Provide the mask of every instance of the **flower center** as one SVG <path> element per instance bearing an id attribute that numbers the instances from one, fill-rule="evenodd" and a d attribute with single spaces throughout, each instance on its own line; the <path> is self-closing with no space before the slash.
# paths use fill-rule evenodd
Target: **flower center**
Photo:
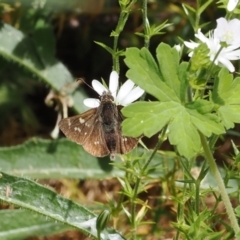
<path id="1" fill-rule="evenodd" d="M 231 44 L 234 39 L 233 33 L 230 31 L 226 31 L 222 38 L 222 42 L 227 42 L 225 43 Z"/>

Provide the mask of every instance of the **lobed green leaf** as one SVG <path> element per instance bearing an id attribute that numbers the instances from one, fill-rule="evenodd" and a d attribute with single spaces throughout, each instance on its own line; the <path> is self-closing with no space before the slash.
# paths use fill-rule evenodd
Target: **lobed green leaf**
<path id="1" fill-rule="evenodd" d="M 164 126 L 168 124 L 169 134 L 169 139 L 170 143 L 176 146 L 180 154 L 188 158 L 193 157 L 201 148 L 200 137 L 197 131 L 201 131 L 205 135 L 209 137 L 212 133 L 221 134 L 225 132 L 224 128 L 216 115 L 209 113 L 211 110 L 213 105 L 206 102 L 208 101 L 199 101 L 195 104 L 184 106 L 175 102 L 138 102 L 130 105 L 122 109 L 123 114 L 127 117 L 123 122 L 122 127 L 124 135 L 137 137 L 143 135 L 150 137 L 160 131 Z"/>
<path id="2" fill-rule="evenodd" d="M 152 136 L 159 131 L 171 120 L 172 116 L 178 112 L 178 108 L 180 105 L 174 102 L 137 102 L 122 109 L 123 114 L 127 117 L 123 122 L 122 128 L 124 135 L 136 137 L 140 136 L 142 134 L 148 137 Z"/>
<path id="3" fill-rule="evenodd" d="M 160 70 L 163 80 L 167 85 L 169 88 L 173 90 L 176 96 L 180 99 L 180 82 L 178 76 L 178 75 L 179 55 L 176 49 L 169 46 L 169 45 L 162 43 L 157 47 L 156 54 L 159 65 Z"/>
<path id="4" fill-rule="evenodd" d="M 216 103 L 216 111 L 222 123 L 227 129 L 232 128 L 234 127 L 234 123 L 240 123 L 240 96 L 239 91 L 240 93 L 240 78 L 235 78 L 233 81 L 233 75 L 229 73 L 227 69 L 222 69 L 219 73 L 218 77 L 215 80 L 215 82 L 211 100 L 212 100 L 215 105 Z"/>
<path id="5" fill-rule="evenodd" d="M 177 97 L 175 93 L 164 81 L 163 77 L 157 64 L 149 51 L 145 48 L 140 49 L 134 48 L 127 48 L 125 56 L 126 54 L 125 62 L 129 69 L 126 75 L 129 78 L 142 88 L 147 92 L 152 95 L 157 99 L 163 101 L 174 101 L 179 102 L 179 98 Z"/>

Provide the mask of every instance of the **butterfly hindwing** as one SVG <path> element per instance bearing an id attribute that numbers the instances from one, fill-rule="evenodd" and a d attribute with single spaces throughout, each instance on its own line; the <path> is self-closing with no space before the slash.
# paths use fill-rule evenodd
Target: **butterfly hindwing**
<path id="1" fill-rule="evenodd" d="M 118 116 L 119 128 L 120 136 L 119 134 L 119 139 L 118 144 L 119 142 L 119 147 L 118 147 L 120 151 L 118 151 L 122 154 L 125 154 L 129 152 L 134 148 L 135 148 L 137 144 L 139 139 L 137 138 L 130 137 L 124 136 L 122 134 L 122 130 L 121 126 L 122 122 L 124 119 L 124 117 L 121 112 L 122 106 L 118 106 Z"/>
<path id="2" fill-rule="evenodd" d="M 106 143 L 103 130 L 99 120 L 96 122 L 95 122 L 93 130 L 90 135 L 87 141 L 86 141 L 82 144 L 84 149 L 88 152 L 92 154 L 93 156 L 102 157 L 108 155 L 110 152 L 106 144 Z"/>

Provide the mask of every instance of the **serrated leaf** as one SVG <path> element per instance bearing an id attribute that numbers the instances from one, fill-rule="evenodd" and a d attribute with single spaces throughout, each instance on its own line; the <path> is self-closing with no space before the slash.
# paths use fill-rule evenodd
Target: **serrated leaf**
<path id="1" fill-rule="evenodd" d="M 84 148 L 66 139 L 52 140 L 47 140 L 34 138 L 18 146 L 6 147 L 0 147 L 0 162 L 1 170 L 8 173 L 21 176 L 27 176 L 33 178 L 65 178 L 63 177 L 80 179 L 93 178 L 100 179 L 110 177 L 118 176 L 120 177 L 124 175 L 123 171 L 113 168 L 113 166 L 109 165 L 110 159 L 108 158 L 102 158 L 98 159 L 92 156 L 82 149 Z"/>
<path id="2" fill-rule="evenodd" d="M 1 172 L 0 185 L 0 199 L 5 202 L 19 206 L 46 216 L 75 228 L 88 235 L 94 237 L 92 238 L 97 238 L 97 233 L 96 224 L 97 216 L 92 212 L 79 204 L 76 203 L 59 195 L 51 190 L 36 183 L 30 180 L 24 178 L 16 177 Z M 116 239 L 123 240 L 124 238 L 118 233 L 113 229 L 106 228 L 100 234 L 106 239 Z M 11 190 L 8 196 L 5 194 L 5 190 L 8 186 Z"/>
<path id="3" fill-rule="evenodd" d="M 176 49 L 169 46 L 169 45 L 162 43 L 157 47 L 156 54 L 157 52 L 157 58 L 159 65 L 159 66 L 163 80 L 167 85 L 169 88 L 173 90 L 176 96 L 180 99 L 180 82 L 178 78 L 179 55 Z"/>
<path id="4" fill-rule="evenodd" d="M 19 239 L 17 240 L 25 239 L 32 236 L 46 236 L 55 234 L 63 232 L 72 229 L 70 226 L 57 222 L 55 222 L 51 219 L 36 213 L 23 209 L 17 209 L 13 210 L 7 209 L 9 210 L 0 210 L 0 219 L 4 219 L 4 221 L 1 221 L 0 228 L 0 239 L 9 240 L 14 240 Z"/>
<path id="5" fill-rule="evenodd" d="M 137 137 L 143 134 L 149 138 L 158 132 L 168 123 L 169 135 L 169 139 L 170 143 L 176 146 L 180 154 L 188 158 L 192 157 L 201 149 L 200 138 L 198 131 L 201 131 L 204 135 L 209 136 L 213 133 L 218 134 L 224 133 L 225 131 L 218 118 L 214 114 L 208 113 L 205 114 L 197 111 L 197 108 L 188 108 L 176 102 L 138 102 L 125 107 L 122 111 L 127 118 L 124 120 L 122 125 L 124 135 Z M 204 101 L 196 105 L 203 111 L 209 110 L 208 105 L 204 110 Z"/>
<path id="6" fill-rule="evenodd" d="M 198 111 L 199 113 L 203 113 L 203 114 L 207 113 L 211 113 L 213 110 L 215 105 L 211 102 L 203 99 L 197 99 L 196 101 L 186 104 L 186 107 L 189 109 L 194 109 Z"/>
<path id="7" fill-rule="evenodd" d="M 216 134 L 217 135 L 223 134 L 225 131 L 225 130 L 222 124 L 220 123 L 218 117 L 213 114 L 201 114 L 196 110 L 190 109 L 186 109 L 190 115 L 191 117 L 191 121 L 194 126 L 205 135 L 205 136 L 210 137 L 212 133 Z"/>
<path id="8" fill-rule="evenodd" d="M 178 149 L 179 153 L 187 158 L 190 158 L 194 156 L 194 154 L 200 150 L 200 138 L 198 133 L 197 130 L 193 124 L 191 124 L 191 119 L 189 114 L 186 114 L 186 112 L 184 108 L 179 108 L 179 111 L 175 114 L 174 118 L 170 124 L 169 125 L 169 140 L 171 144 L 176 145 L 177 149 Z"/>
<path id="9" fill-rule="evenodd" d="M 215 80 L 214 89 L 212 95 L 212 101 L 218 106 L 216 109 L 217 113 L 221 120 L 223 124 L 227 129 L 232 128 L 234 127 L 234 123 L 240 123 L 240 93 L 239 95 L 240 89 L 240 78 L 235 78 L 233 81 L 233 75 L 229 73 L 228 73 L 227 69 L 222 69 L 219 73 L 218 77 Z"/>
<path id="10" fill-rule="evenodd" d="M 159 100 L 164 101 L 174 101 L 179 102 L 179 99 L 171 88 L 165 84 L 157 64 L 149 51 L 145 48 L 140 49 L 134 48 L 127 48 L 125 56 L 126 54 L 125 62 L 129 69 L 126 75 L 129 78 L 146 91 L 152 95 Z"/>
<path id="11" fill-rule="evenodd" d="M 127 117 L 123 122 L 122 126 L 123 128 L 123 133 L 128 136 L 132 136 L 137 137 L 143 134 L 148 137 L 152 136 L 159 131 L 169 122 L 172 117 L 178 110 L 179 104 L 172 102 L 137 102 L 122 109 L 123 114 Z"/>
<path id="12" fill-rule="evenodd" d="M 42 80 L 54 89 L 59 91 L 65 86 L 75 81 L 71 74 L 65 66 L 53 56 L 50 55 L 54 52 L 50 51 L 44 50 L 43 46 L 36 39 L 32 38 L 25 35 L 20 31 L 9 25 L 3 22 L 0 29 L 0 39 L 1 43 L 0 48 L 0 56 L 8 61 L 10 61 L 26 71 L 31 74 L 33 78 Z M 82 100 L 85 95 L 83 91 L 80 92 L 82 93 L 73 95 L 74 108 L 79 112 L 86 110 L 83 106 Z M 42 27 L 43 32 L 47 31 L 49 35 L 49 29 L 44 28 Z M 36 38 L 41 31 L 36 33 Z"/>
<path id="13" fill-rule="evenodd" d="M 234 127 L 234 123 L 239 123 L 240 121 L 240 106 L 225 105 L 227 106 L 222 106 L 219 108 L 218 108 L 217 112 L 221 120 L 223 125 L 228 129 L 232 128 Z"/>

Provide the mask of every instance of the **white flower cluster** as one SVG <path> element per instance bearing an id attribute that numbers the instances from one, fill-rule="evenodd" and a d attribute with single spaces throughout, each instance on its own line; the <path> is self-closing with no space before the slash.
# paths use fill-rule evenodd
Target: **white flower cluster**
<path id="1" fill-rule="evenodd" d="M 116 71 L 112 71 L 110 75 L 109 86 L 109 90 L 101 83 L 97 80 L 93 80 L 92 82 L 92 86 L 95 91 L 101 96 L 104 92 L 110 92 L 112 95 L 117 106 L 118 105 L 126 106 L 128 105 L 139 98 L 139 97 L 143 95 L 144 91 L 144 90 L 139 87 L 135 85 L 133 81 L 129 79 L 123 84 L 119 90 L 118 91 L 119 83 L 119 76 L 117 72 Z M 100 104 L 100 100 L 95 98 L 88 98 L 84 100 L 84 103 L 87 107 L 94 108 L 98 107 Z"/>
<path id="2" fill-rule="evenodd" d="M 236 60 L 240 59 L 240 49 L 239 51 L 240 43 L 240 20 L 236 19 L 233 19 L 229 21 L 224 18 L 218 18 L 217 21 L 217 27 L 213 32 L 209 33 L 209 37 L 206 37 L 199 28 L 196 35 L 194 36 L 207 45 L 209 49 L 208 55 L 211 61 L 213 61 L 217 65 L 221 64 L 227 68 L 230 72 L 234 72 L 235 69 L 233 65 L 230 61 L 232 60 Z M 187 47 L 191 49 L 195 49 L 200 44 L 192 41 L 190 42 L 185 41 L 184 43 Z M 191 58 L 194 52 L 190 52 L 189 55 Z"/>

